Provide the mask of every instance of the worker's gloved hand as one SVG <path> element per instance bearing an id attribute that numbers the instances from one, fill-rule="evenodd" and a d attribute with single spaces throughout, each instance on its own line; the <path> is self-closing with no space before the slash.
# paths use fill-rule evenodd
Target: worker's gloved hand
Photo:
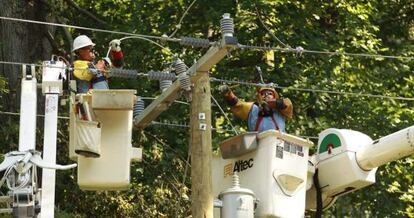
<path id="1" fill-rule="evenodd" d="M 106 62 L 103 60 L 99 60 L 95 65 L 96 69 L 100 71 L 106 71 Z"/>
<path id="2" fill-rule="evenodd" d="M 287 107 L 284 103 L 284 99 L 282 98 L 280 98 L 276 100 L 276 108 L 282 110 L 286 108 Z"/>
<path id="3" fill-rule="evenodd" d="M 109 43 L 109 44 L 111 48 L 111 50 L 117 52 L 121 51 L 121 46 L 120 48 L 121 42 L 119 39 L 115 39 L 113 40 Z"/>
<path id="4" fill-rule="evenodd" d="M 230 92 L 231 90 L 229 86 L 224 84 L 225 85 L 220 85 L 218 88 L 218 89 L 222 95 L 224 95 Z"/>
<path id="5" fill-rule="evenodd" d="M 102 59 L 105 63 L 105 67 L 108 68 L 112 65 L 112 63 L 110 59 L 111 58 L 106 57 Z"/>
<path id="6" fill-rule="evenodd" d="M 263 116 L 267 116 L 271 114 L 272 112 L 272 110 L 269 104 L 265 101 L 261 103 L 262 110 L 261 111 Z"/>
<path id="7" fill-rule="evenodd" d="M 220 85 L 218 88 L 219 92 L 223 95 L 225 101 L 228 105 L 232 107 L 233 106 L 237 104 L 238 100 L 238 99 L 234 94 L 228 85 Z"/>

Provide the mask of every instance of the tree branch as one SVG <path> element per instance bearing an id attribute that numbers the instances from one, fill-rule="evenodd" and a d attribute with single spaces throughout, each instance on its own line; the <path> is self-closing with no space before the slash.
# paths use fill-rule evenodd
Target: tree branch
<path id="1" fill-rule="evenodd" d="M 101 25 L 103 26 L 106 25 L 108 24 L 104 21 L 103 21 L 95 16 L 91 13 L 84 9 L 79 7 L 76 3 L 71 0 L 65 0 L 69 6 L 73 7 L 74 8 L 79 11 L 85 15 L 89 17 L 100 24 Z"/>
<path id="2" fill-rule="evenodd" d="M 65 56 L 65 58 L 67 54 L 65 50 L 60 48 L 59 47 L 51 33 L 48 31 L 47 30 L 46 37 L 51 45 L 53 49 L 54 50 L 58 52 L 61 56 Z"/>
<path id="3" fill-rule="evenodd" d="M 71 46 L 73 43 L 73 38 L 70 32 L 69 32 L 67 27 L 62 27 L 62 29 L 64 33 L 66 39 L 69 43 Z M 69 55 L 70 63 L 73 63 L 74 59 L 74 56 L 71 50 L 69 50 Z M 62 23 L 59 17 L 56 18 L 59 23 Z"/>

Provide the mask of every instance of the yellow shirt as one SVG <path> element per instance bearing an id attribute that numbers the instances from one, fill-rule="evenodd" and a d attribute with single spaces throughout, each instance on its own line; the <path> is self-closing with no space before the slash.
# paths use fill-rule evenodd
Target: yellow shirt
<path id="1" fill-rule="evenodd" d="M 82 60 L 78 60 L 74 61 L 74 70 L 73 74 L 77 79 L 89 81 L 93 78 L 93 73 L 88 69 L 93 68 L 94 68 L 93 64 L 91 62 Z"/>

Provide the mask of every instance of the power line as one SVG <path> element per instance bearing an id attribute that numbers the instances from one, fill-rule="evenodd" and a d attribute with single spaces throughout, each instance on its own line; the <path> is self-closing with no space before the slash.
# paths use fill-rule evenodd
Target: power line
<path id="1" fill-rule="evenodd" d="M 221 106 L 218 102 L 214 97 L 212 94 L 211 97 L 215 103 L 218 107 L 221 112 L 224 116 L 232 128 L 236 135 L 240 134 L 238 132 L 232 124 L 230 120 L 224 111 Z"/>
<path id="2" fill-rule="evenodd" d="M 181 24 L 183 20 L 187 14 L 190 9 L 197 0 L 194 0 L 187 8 L 180 19 L 179 22 L 176 26 L 176 28 L 173 32 L 169 37 L 170 38 L 174 36 L 177 31 L 181 28 Z"/>
<path id="3" fill-rule="evenodd" d="M 190 126 L 185 123 L 183 124 L 177 123 L 161 122 L 157 121 L 153 121 L 149 124 L 152 125 L 158 125 L 170 127 L 175 128 L 177 127 L 182 128 L 190 128 Z M 10 112 L 0 111 L 0 114 L 11 115 L 20 116 L 20 113 Z M 212 128 L 213 131 L 230 132 L 234 132 L 234 130 L 223 129 L 219 128 Z M 62 119 L 67 120 L 71 119 L 69 117 L 59 116 L 58 115 L 58 119 Z M 308 138 L 315 138 L 317 139 L 319 137 L 307 136 L 299 136 L 297 137 Z M 42 117 L 46 117 L 43 115 L 37 115 L 35 116 Z"/>
<path id="4" fill-rule="evenodd" d="M 186 124 L 170 123 L 160 122 L 156 121 L 152 121 L 151 125 L 159 125 L 171 127 L 189 128 L 190 128 L 190 126 Z M 230 132 L 234 132 L 234 130 L 223 129 L 217 128 L 212 128 L 212 130 L 217 131 Z M 318 137 L 314 136 L 308 136 L 296 135 L 297 137 L 306 138 L 314 139 L 318 139 Z"/>
<path id="5" fill-rule="evenodd" d="M 146 100 L 154 100 L 158 98 L 152 97 L 144 97 L 140 96 L 141 99 Z M 187 102 L 176 100 L 174 102 L 186 105 L 189 105 L 189 103 Z"/>
<path id="6" fill-rule="evenodd" d="M 265 86 L 280 89 L 311 92 L 320 93 L 336 94 L 343 95 L 349 95 L 357 97 L 367 97 L 378 98 L 398 100 L 410 101 L 414 101 L 414 98 L 395 96 L 389 96 L 363 93 L 347 92 L 337 91 L 318 89 L 291 87 L 280 86 L 276 84 L 272 83 L 265 84 L 257 83 L 242 81 L 237 81 L 221 79 L 210 77 L 210 81 L 215 82 L 220 82 L 232 84 L 237 84 L 249 86 L 261 87 Z M 38 67 L 42 67 L 45 65 L 16 62 L 0 61 L 0 64 L 23 65 L 30 65 Z M 59 68 L 73 70 L 77 68 L 69 67 L 63 67 L 47 66 L 53 68 Z M 137 73 L 137 76 L 148 76 L 148 74 L 142 73 Z"/>
<path id="7" fill-rule="evenodd" d="M 0 61 L 0 64 L 4 64 L 15 65 L 29 65 L 39 67 L 43 67 L 43 65 L 30 63 L 17 62 L 5 61 Z M 59 67 L 57 68 L 61 68 L 63 67 Z M 63 68 L 66 69 L 68 68 Z"/>
<path id="8" fill-rule="evenodd" d="M 387 55 L 383 55 L 364 53 L 359 53 L 339 52 L 325 51 L 309 50 L 302 48 L 304 47 L 299 46 L 295 48 L 286 48 L 261 46 L 249 45 L 244 45 L 240 44 L 239 43 L 238 48 L 243 49 L 249 49 L 267 51 L 272 51 L 270 50 L 276 51 L 289 52 L 296 53 L 300 55 L 304 53 L 322 54 L 326 55 L 347 56 L 359 57 L 374 58 L 381 58 L 409 60 L 414 60 L 414 57 L 397 56 Z"/>
<path id="9" fill-rule="evenodd" d="M 63 69 L 70 70 L 85 70 L 85 68 L 77 68 L 68 66 L 66 67 L 57 66 L 49 65 L 38 64 L 30 63 L 16 62 L 4 61 L 0 61 L 0 64 L 18 65 L 22 66 L 24 65 L 28 65 L 36 67 L 42 67 L 46 66 L 49 68 Z M 148 74 L 146 73 L 142 73 L 136 72 L 136 76 L 148 76 Z M 118 69 L 120 71 L 134 71 L 136 70 Z M 112 70 L 116 70 L 118 68 L 112 68 Z M 110 69 L 107 71 L 111 72 L 111 69 Z"/>
<path id="10" fill-rule="evenodd" d="M 0 114 L 11 115 L 20 116 L 20 113 L 10 112 L 0 111 Z M 63 116 L 58 116 L 58 120 L 59 119 L 69 120 L 71 118 Z M 45 117 L 45 115 L 38 115 L 40 114 L 36 115 L 38 117 Z"/>
<path id="11" fill-rule="evenodd" d="M 273 47 L 261 46 L 247 45 L 239 44 L 237 48 L 243 49 L 247 49 L 267 51 L 273 50 L 276 51 L 291 52 L 296 53 L 300 55 L 304 53 L 322 54 L 326 55 L 347 56 L 359 57 L 374 58 L 384 58 L 395 59 L 410 60 L 414 60 L 414 57 L 397 56 L 387 55 L 383 55 L 364 53 L 337 52 L 327 51 L 321 51 L 304 49 L 303 47 L 299 46 L 295 48 L 287 48 Z M 175 42 L 181 42 L 183 39 L 171 38 L 167 36 L 157 36 L 131 33 L 118 31 L 114 31 L 101 29 L 78 26 L 39 21 L 23 19 L 4 17 L 0 16 L 0 19 L 5 20 L 31 23 L 54 26 L 65 27 L 101 32 L 131 36 L 141 37 L 160 40 Z"/>
<path id="12" fill-rule="evenodd" d="M 131 33 L 118 31 L 114 31 L 102 29 L 92 28 L 79 26 L 63 24 L 39 21 L 24 19 L 5 17 L 0 16 L 0 19 L 5 20 L 20 22 L 32 23 L 37 24 L 54 26 L 63 27 L 86 30 L 100 32 L 115 34 L 119 34 L 123 35 L 141 37 L 160 40 L 167 41 L 175 42 L 179 42 L 182 40 L 175 38 L 171 38 L 167 36 L 156 36 L 140 34 Z"/>
<path id="13" fill-rule="evenodd" d="M 242 81 L 237 81 L 221 79 L 220 79 L 212 77 L 211 76 L 210 81 L 216 82 L 220 82 L 232 84 L 238 84 L 250 86 L 261 87 L 271 87 L 279 89 L 289 90 L 302 91 L 310 92 L 323 93 L 334 94 L 345 95 L 349 95 L 357 97 L 366 97 L 379 98 L 388 99 L 399 100 L 410 101 L 414 101 L 414 98 L 395 96 L 388 96 L 372 94 L 361 93 L 349 92 L 336 91 L 319 89 L 302 88 L 294 87 L 288 87 L 280 86 L 276 84 L 272 83 L 264 84 L 255 83 Z"/>
<path id="14" fill-rule="evenodd" d="M 255 5 L 255 9 L 257 14 L 257 16 L 259 20 L 262 25 L 266 30 L 272 37 L 274 39 L 285 47 L 290 47 L 288 46 L 284 43 L 271 31 L 270 30 L 261 18 L 261 15 L 257 7 L 257 5 Z"/>

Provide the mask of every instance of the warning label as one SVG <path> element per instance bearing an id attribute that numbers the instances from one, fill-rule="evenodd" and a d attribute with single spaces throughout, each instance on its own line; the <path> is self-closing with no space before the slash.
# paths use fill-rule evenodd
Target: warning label
<path id="1" fill-rule="evenodd" d="M 282 159 L 283 159 L 283 147 L 281 146 L 277 146 L 276 149 L 276 157 Z"/>
<path id="2" fill-rule="evenodd" d="M 283 159 L 283 152 L 286 152 L 292 154 L 297 155 L 301 157 L 304 157 L 303 147 L 299 145 L 296 145 L 292 143 L 288 142 L 285 141 L 283 147 L 281 146 L 277 146 L 276 149 L 276 157 L 279 158 Z"/>

